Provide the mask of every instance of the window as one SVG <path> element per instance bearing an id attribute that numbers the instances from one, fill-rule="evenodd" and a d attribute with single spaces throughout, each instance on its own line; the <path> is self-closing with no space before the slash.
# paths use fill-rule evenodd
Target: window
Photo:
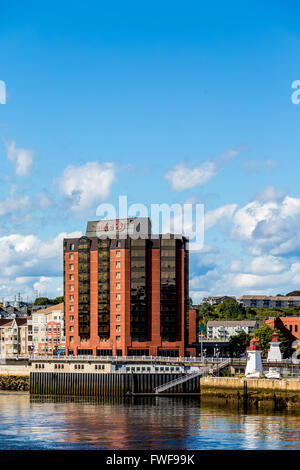
<path id="1" fill-rule="evenodd" d="M 69 270 L 74 270 L 74 264 L 69 264 Z"/>
<path id="2" fill-rule="evenodd" d="M 69 280 L 74 280 L 74 275 L 72 274 L 69 275 Z"/>
<path id="3" fill-rule="evenodd" d="M 121 340 L 120 336 L 116 336 L 116 342 L 120 342 L 120 338 Z"/>
<path id="4" fill-rule="evenodd" d="M 74 260 L 74 254 L 69 254 L 69 260 Z"/>
<path id="5" fill-rule="evenodd" d="M 70 336 L 70 342 L 73 342 L 74 341 L 74 337 L 72 336 Z"/>
<path id="6" fill-rule="evenodd" d="M 116 283 L 116 289 L 120 289 L 120 283 Z"/>
<path id="7" fill-rule="evenodd" d="M 69 308 L 69 311 L 72 312 L 74 311 L 74 307 L 72 304 Z"/>
<path id="8" fill-rule="evenodd" d="M 295 332 L 299 331 L 298 330 L 298 325 L 296 323 L 295 328 Z"/>
<path id="9" fill-rule="evenodd" d="M 120 304 L 116 304 L 116 310 L 119 311 L 120 311 Z"/>
<path id="10" fill-rule="evenodd" d="M 289 325 L 289 329 L 292 333 L 292 325 Z"/>
<path id="11" fill-rule="evenodd" d="M 70 295 L 69 298 L 70 301 L 74 301 L 74 295 Z"/>
<path id="12" fill-rule="evenodd" d="M 69 329 L 70 332 L 74 332 L 74 326 L 70 326 Z"/>
<path id="13" fill-rule="evenodd" d="M 75 249 L 75 245 L 73 244 L 70 245 L 70 250 L 74 250 Z"/>
<path id="14" fill-rule="evenodd" d="M 116 279 L 120 279 L 120 272 L 116 272 Z"/>
<path id="15" fill-rule="evenodd" d="M 116 295 L 116 300 L 120 300 L 121 299 L 121 295 L 122 294 L 118 293 Z"/>
<path id="16" fill-rule="evenodd" d="M 116 325 L 116 331 L 119 332 L 120 332 L 120 325 Z"/>
<path id="17" fill-rule="evenodd" d="M 116 264 L 116 268 L 120 268 L 120 261 L 117 261 Z"/>
<path id="18" fill-rule="evenodd" d="M 74 316 L 69 316 L 69 321 L 73 322 L 74 320 Z"/>
<path id="19" fill-rule="evenodd" d="M 69 286 L 69 291 L 74 291 L 74 286 L 75 285 L 71 284 Z M 56 319 L 56 318 L 55 317 L 55 319 Z"/>
<path id="20" fill-rule="evenodd" d="M 117 315 L 116 317 L 116 321 L 120 321 L 120 315 Z"/>
<path id="21" fill-rule="evenodd" d="M 118 249 L 116 252 L 116 257 L 120 257 L 120 252 Z"/>

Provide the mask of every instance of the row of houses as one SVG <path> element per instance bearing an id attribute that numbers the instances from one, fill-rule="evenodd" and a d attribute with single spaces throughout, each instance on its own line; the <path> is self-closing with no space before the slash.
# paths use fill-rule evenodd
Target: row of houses
<path id="1" fill-rule="evenodd" d="M 287 308 L 300 307 L 300 296 L 275 296 L 253 295 L 244 295 L 238 298 L 231 296 L 218 296 L 204 297 L 202 302 L 206 302 L 212 305 L 217 305 L 221 303 L 225 300 L 235 300 L 241 304 L 245 307 L 260 308 Z"/>
<path id="2" fill-rule="evenodd" d="M 2 356 L 21 354 L 30 354 L 34 353 L 43 354 L 52 354 L 56 352 L 63 351 L 65 347 L 64 322 L 64 307 L 62 303 L 50 307 L 33 312 L 31 316 L 11 318 L 0 318 L 0 355 Z"/>

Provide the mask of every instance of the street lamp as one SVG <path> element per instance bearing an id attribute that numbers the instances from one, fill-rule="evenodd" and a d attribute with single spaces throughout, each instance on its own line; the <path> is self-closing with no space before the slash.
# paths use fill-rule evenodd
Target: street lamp
<path id="1" fill-rule="evenodd" d="M 202 339 L 203 337 L 203 333 L 201 332 L 200 338 L 201 354 L 201 362 L 203 362 L 203 343 Z"/>

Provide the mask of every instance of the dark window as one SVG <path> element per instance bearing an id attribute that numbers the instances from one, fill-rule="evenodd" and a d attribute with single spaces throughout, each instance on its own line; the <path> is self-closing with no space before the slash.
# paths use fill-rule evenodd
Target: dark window
<path id="1" fill-rule="evenodd" d="M 98 242 L 98 335 L 101 341 L 110 338 L 110 239 L 99 239 Z"/>
<path id="2" fill-rule="evenodd" d="M 179 357 L 179 351 L 177 350 L 169 350 L 159 349 L 158 352 L 158 356 L 176 357 Z"/>
<path id="3" fill-rule="evenodd" d="M 78 244 L 78 301 L 79 331 L 79 335 L 81 340 L 85 340 L 89 339 L 90 335 L 90 240 L 86 237 L 80 237 Z"/>
<path id="4" fill-rule="evenodd" d="M 149 350 L 147 349 L 143 350 L 145 349 L 141 349 L 131 350 L 129 348 L 128 352 L 128 356 L 149 356 Z"/>
<path id="5" fill-rule="evenodd" d="M 101 349 L 97 350 L 97 356 L 112 356 L 112 350 L 110 349 L 102 349 L 100 350 Z"/>
<path id="6" fill-rule="evenodd" d="M 138 342 L 146 341 L 148 337 L 148 330 L 147 325 L 148 325 L 147 302 L 147 255 L 147 240 L 143 239 L 135 240 L 131 239 L 131 243 L 130 258 L 131 266 L 130 270 L 131 274 L 131 286 L 130 290 L 131 300 L 131 320 L 130 324 L 132 341 L 140 341 Z"/>
<path id="7" fill-rule="evenodd" d="M 176 269 L 177 265 L 176 254 L 176 239 L 161 239 L 160 259 L 161 263 L 161 279 L 160 298 L 161 302 L 160 309 L 160 326 L 161 336 L 163 341 L 176 341 L 177 337 L 177 282 Z"/>

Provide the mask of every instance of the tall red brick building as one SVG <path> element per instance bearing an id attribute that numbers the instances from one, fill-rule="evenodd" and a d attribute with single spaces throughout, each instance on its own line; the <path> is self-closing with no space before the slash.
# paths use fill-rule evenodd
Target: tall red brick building
<path id="1" fill-rule="evenodd" d="M 190 336 L 188 321 L 189 294 L 188 287 L 189 261 L 188 241 L 184 236 L 171 235 L 167 237 L 151 234 L 151 221 L 147 218 L 126 219 L 88 222 L 86 236 L 79 238 L 64 240 L 64 279 L 66 354 L 111 355 L 153 355 L 184 356 L 187 351 L 186 347 L 194 337 L 194 324 L 190 328 Z M 194 350 L 189 348 L 188 353 L 193 354 Z M 191 316 L 194 322 L 195 316 L 192 311 Z"/>

